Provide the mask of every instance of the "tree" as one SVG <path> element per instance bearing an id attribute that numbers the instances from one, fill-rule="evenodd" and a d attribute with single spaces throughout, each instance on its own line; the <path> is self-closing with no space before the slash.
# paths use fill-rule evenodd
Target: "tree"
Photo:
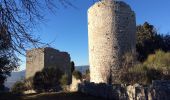
<path id="1" fill-rule="evenodd" d="M 24 82 L 20 81 L 18 81 L 13 85 L 12 90 L 12 92 L 18 94 L 22 94 L 23 93 L 25 89 L 25 85 Z"/>
<path id="2" fill-rule="evenodd" d="M 71 63 L 71 70 L 72 74 L 75 69 L 75 65 L 73 61 Z"/>
<path id="3" fill-rule="evenodd" d="M 18 60 L 13 53 L 11 53 L 10 49 L 5 46 L 1 40 L 1 37 L 0 40 L 0 90 L 3 90 L 4 88 L 4 84 L 3 86 L 5 79 L 8 77 L 6 76 L 10 76 L 10 72 L 14 69 L 17 68 L 18 64 Z"/>
<path id="4" fill-rule="evenodd" d="M 65 7 L 69 6 L 73 6 L 72 3 L 71 4 L 69 0 L 0 0 L 0 85 L 2 85 L 7 76 L 10 75 L 10 72 L 17 67 L 18 59 L 19 58 L 15 55 L 16 53 L 23 54 L 24 54 L 24 51 L 31 47 L 38 47 L 44 44 L 40 42 L 38 38 L 34 38 L 35 34 L 31 33 L 34 31 L 32 31 L 38 23 L 43 21 L 44 17 L 42 12 L 43 12 L 47 7 L 51 12 L 53 8 L 57 7 L 56 5 L 60 3 L 62 5 Z"/>
<path id="5" fill-rule="evenodd" d="M 120 74 L 120 78 L 121 82 L 129 84 L 130 83 L 134 84 L 135 83 L 148 84 L 152 84 L 150 83 L 154 80 L 170 80 L 170 61 L 169 56 L 170 58 L 170 53 L 168 52 L 166 52 L 159 50 L 154 53 L 156 54 L 153 54 L 149 55 L 145 62 L 143 63 L 136 63 L 136 64 L 132 66 L 122 70 L 122 74 Z"/>
<path id="6" fill-rule="evenodd" d="M 76 71 L 73 71 L 72 75 L 77 79 L 82 80 L 82 73 L 80 71 L 74 70 Z"/>
<path id="7" fill-rule="evenodd" d="M 32 29 L 39 23 L 37 22 L 42 22 L 44 17 L 42 12 L 47 8 L 52 11 L 52 8 L 55 8 L 58 3 L 59 3 L 66 7 L 69 6 L 73 6 L 72 3 L 71 4 L 69 0 L 1 0 L 0 3 L 0 31 L 4 41 L 6 41 L 6 44 L 12 49 L 20 53 L 24 50 L 24 51 L 30 47 L 34 46 L 38 46 L 41 43 L 38 38 L 33 38 L 36 36 L 32 34 Z"/>
<path id="8" fill-rule="evenodd" d="M 145 58 L 147 58 L 149 54 L 151 54 L 155 53 L 156 50 L 160 49 L 164 51 L 170 51 L 170 35 L 162 35 L 158 33 L 155 27 L 147 22 L 146 22 L 142 25 L 138 25 L 137 28 L 137 43 L 136 48 L 138 55 L 138 59 L 139 61 L 143 61 L 147 59 Z"/>

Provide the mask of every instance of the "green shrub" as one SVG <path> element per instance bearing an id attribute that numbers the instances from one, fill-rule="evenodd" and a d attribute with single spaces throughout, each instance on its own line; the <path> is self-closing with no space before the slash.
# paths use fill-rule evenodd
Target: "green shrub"
<path id="1" fill-rule="evenodd" d="M 60 82 L 61 86 L 63 91 L 67 92 L 68 90 L 67 86 L 68 84 L 68 76 L 65 74 L 61 77 Z"/>
<path id="2" fill-rule="evenodd" d="M 85 74 L 84 77 L 86 81 L 90 81 L 90 71 L 91 70 L 87 69 Z"/>
<path id="3" fill-rule="evenodd" d="M 73 61 L 71 61 L 71 72 L 72 74 L 75 69 L 75 65 Z"/>
<path id="4" fill-rule="evenodd" d="M 12 92 L 17 94 L 21 94 L 25 91 L 25 87 L 24 82 L 20 81 L 18 81 L 13 85 L 12 90 Z"/>
<path id="5" fill-rule="evenodd" d="M 60 88 L 60 80 L 63 74 L 63 72 L 56 68 L 46 68 L 41 71 L 42 72 L 37 72 L 34 77 L 33 79 L 33 83 L 34 89 L 38 92 L 49 91 L 53 90 L 51 91 L 58 91 Z"/>
<path id="6" fill-rule="evenodd" d="M 28 90 L 33 90 L 34 89 L 33 82 L 33 78 L 32 77 L 24 80 L 25 89 Z"/>
<path id="7" fill-rule="evenodd" d="M 62 86 L 67 85 L 68 85 L 68 76 L 65 74 L 61 77 L 60 82 L 60 83 Z"/>
<path id="8" fill-rule="evenodd" d="M 133 83 L 149 84 L 153 81 L 151 80 L 170 80 L 170 53 L 166 53 L 162 51 L 158 50 L 160 51 L 156 51 L 156 53 L 148 56 L 147 60 L 143 63 L 134 65 L 135 66 L 129 67 L 127 71 L 123 70 L 124 73 L 122 73 L 120 79 L 122 80 L 120 81 L 124 83 L 128 83 L 135 84 Z"/>
<path id="9" fill-rule="evenodd" d="M 133 67 L 130 67 L 128 70 L 128 72 L 133 73 L 146 73 L 148 69 L 146 68 L 148 67 L 142 64 L 137 64 Z"/>
<path id="10" fill-rule="evenodd" d="M 73 75 L 76 79 L 80 79 L 81 81 L 82 77 L 82 73 L 78 71 L 74 70 L 76 71 L 73 71 Z"/>
<path id="11" fill-rule="evenodd" d="M 170 52 L 167 52 L 167 53 L 160 50 L 159 50 L 154 53 L 156 54 L 149 55 L 147 59 L 144 63 L 144 64 L 150 68 L 159 69 L 165 68 L 170 69 Z"/>

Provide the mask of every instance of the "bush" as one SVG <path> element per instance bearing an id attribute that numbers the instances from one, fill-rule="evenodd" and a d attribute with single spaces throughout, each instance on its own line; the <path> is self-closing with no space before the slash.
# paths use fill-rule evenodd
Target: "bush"
<path id="1" fill-rule="evenodd" d="M 156 54 L 149 55 L 147 59 L 144 63 L 145 65 L 151 68 L 157 69 L 161 69 L 164 68 L 170 69 L 170 52 L 166 53 L 160 50 L 159 50 L 154 53 Z"/>
<path id="2" fill-rule="evenodd" d="M 60 82 L 63 92 L 64 90 L 65 92 L 68 91 L 67 84 L 68 86 L 68 76 L 65 74 L 61 77 Z"/>
<path id="3" fill-rule="evenodd" d="M 37 72 L 34 77 L 33 80 L 33 84 L 34 88 L 37 92 L 50 91 L 57 91 L 61 89 L 60 84 L 60 80 L 63 74 L 63 72 L 56 68 L 47 68 L 43 69 L 41 72 Z"/>
<path id="4" fill-rule="evenodd" d="M 71 72 L 72 74 L 75 69 L 75 65 L 73 61 L 71 63 Z"/>
<path id="5" fill-rule="evenodd" d="M 25 89 L 28 90 L 34 90 L 33 82 L 33 78 L 32 77 L 24 80 Z"/>
<path id="6" fill-rule="evenodd" d="M 80 79 L 81 81 L 82 77 L 82 73 L 78 71 L 74 70 L 76 71 L 73 71 L 73 75 L 76 79 Z"/>
<path id="7" fill-rule="evenodd" d="M 121 71 L 125 73 L 121 74 L 121 78 L 120 76 L 121 82 L 126 83 L 135 84 L 133 83 L 149 84 L 153 81 L 151 80 L 170 80 L 170 53 L 166 53 L 162 51 L 158 50 L 160 51 L 156 51 L 156 53 L 148 56 L 147 60 L 143 63 L 134 65 L 133 67 L 127 68 L 129 69 L 125 71 Z"/>
<path id="8" fill-rule="evenodd" d="M 17 94 L 21 94 L 25 91 L 25 87 L 24 82 L 20 81 L 19 81 L 15 83 L 12 88 L 12 92 Z"/>
<path id="9" fill-rule="evenodd" d="M 85 75 L 84 74 L 84 78 L 86 81 L 90 81 L 90 71 L 91 70 L 87 69 Z"/>
<path id="10" fill-rule="evenodd" d="M 158 71 L 160 70 L 150 69 L 146 69 L 148 70 L 144 70 L 140 72 L 135 70 L 128 72 L 126 72 L 120 76 L 122 77 L 120 78 L 122 83 L 129 84 L 133 84 L 137 83 L 144 84 L 145 85 L 153 83 L 152 82 L 152 80 L 159 80 L 163 78 L 162 72 Z"/>
<path id="11" fill-rule="evenodd" d="M 60 82 L 60 83 L 62 86 L 67 85 L 68 85 L 68 76 L 65 74 L 61 77 Z"/>

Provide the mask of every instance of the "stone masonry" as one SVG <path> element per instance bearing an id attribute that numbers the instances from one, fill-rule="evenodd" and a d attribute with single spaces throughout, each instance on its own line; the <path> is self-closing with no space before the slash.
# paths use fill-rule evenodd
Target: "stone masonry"
<path id="1" fill-rule="evenodd" d="M 69 83 L 71 83 L 71 81 L 72 77 L 71 72 L 70 55 L 66 52 L 59 52 L 61 51 L 48 47 L 44 47 L 46 48 L 40 48 L 34 49 L 27 51 L 26 56 L 27 56 L 26 61 L 26 79 L 30 77 L 33 77 L 34 76 L 36 72 L 40 71 L 44 68 L 46 67 L 50 68 L 51 67 L 58 68 L 65 73 L 68 77 Z"/>
<path id="2" fill-rule="evenodd" d="M 131 10 L 130 6 L 125 3 L 121 1 L 107 0 L 103 0 L 96 3 L 91 7 L 89 8 L 88 13 L 88 28 L 89 48 L 89 53 L 90 73 L 90 80 L 91 82 L 100 83 L 115 83 L 118 78 L 117 72 L 121 69 L 121 62 L 122 56 L 129 52 L 135 52 L 136 38 L 136 26 L 135 15 L 134 11 Z"/>
<path id="3" fill-rule="evenodd" d="M 84 83 L 79 84 L 79 91 L 83 93 L 92 95 L 97 97 L 101 97 L 107 100 L 170 100 L 170 81 L 168 80 L 154 80 L 152 83 L 152 84 L 145 86 L 138 84 L 131 85 L 115 84 L 110 85 L 108 84 L 103 83 L 97 84 L 90 82 L 92 83 L 86 82 L 82 82 Z"/>

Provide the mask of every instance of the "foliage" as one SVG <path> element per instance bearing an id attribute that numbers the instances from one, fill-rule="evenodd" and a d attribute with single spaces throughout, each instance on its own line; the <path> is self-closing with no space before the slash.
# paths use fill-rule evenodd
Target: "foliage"
<path id="1" fill-rule="evenodd" d="M 87 80 L 85 81 L 90 81 L 90 70 L 88 68 L 85 73 L 85 75 L 83 75 L 83 79 Z"/>
<path id="2" fill-rule="evenodd" d="M 163 51 L 160 50 L 156 51 L 156 53 L 148 56 L 147 60 L 143 63 L 147 66 L 153 67 L 155 69 L 162 69 L 163 68 L 170 69 L 170 52 L 167 52 L 167 53 Z"/>
<path id="3" fill-rule="evenodd" d="M 71 70 L 72 74 L 75 69 L 75 65 L 73 61 L 71 63 Z"/>
<path id="4" fill-rule="evenodd" d="M 10 72 L 16 68 L 17 68 L 18 64 L 18 59 L 15 57 L 16 56 L 8 53 L 8 49 L 3 48 L 1 44 L 2 44 L 1 39 L 0 41 L 0 90 L 3 90 L 4 89 L 4 85 L 3 87 L 5 79 L 9 76 L 10 76 Z"/>
<path id="5" fill-rule="evenodd" d="M 136 59 L 136 55 L 135 52 L 128 52 L 124 54 L 122 58 L 122 64 L 123 68 L 127 68 L 132 67 L 135 63 Z"/>
<path id="6" fill-rule="evenodd" d="M 82 77 L 82 73 L 80 71 L 76 71 L 76 70 L 72 73 L 73 75 L 76 79 L 80 79 L 81 81 Z"/>
<path id="7" fill-rule="evenodd" d="M 133 65 L 135 66 L 130 67 L 127 69 L 123 69 L 122 73 L 120 78 L 121 82 L 125 83 L 129 84 L 128 83 L 132 84 L 137 83 L 145 84 L 149 84 L 153 81 L 151 80 L 170 80 L 170 54 L 169 52 L 167 53 L 164 52 L 159 50 L 158 52 L 157 50 L 155 54 L 153 54 L 149 55 L 149 56 L 145 62 L 144 63 L 140 63 Z"/>
<path id="8" fill-rule="evenodd" d="M 0 89 L 4 88 L 3 87 L 4 81 L 6 78 L 6 77 L 10 75 L 10 72 L 18 66 L 18 57 L 15 55 L 17 51 L 17 53 L 24 54 L 22 51 L 24 51 L 29 48 L 32 47 L 36 47 L 42 44 L 39 40 L 38 38 L 35 38 L 35 34 L 31 34 L 36 25 L 40 23 L 38 22 L 43 22 L 44 17 L 42 12 L 47 8 L 51 11 L 53 10 L 51 9 L 56 7 L 55 4 L 59 3 L 65 7 L 70 6 L 74 6 L 67 0 L 19 0 L 0 0 Z"/>
<path id="9" fill-rule="evenodd" d="M 147 59 L 145 58 L 147 58 L 149 54 L 153 54 L 156 50 L 160 49 L 164 51 L 170 51 L 170 35 L 163 35 L 159 34 L 155 27 L 147 22 L 146 22 L 142 25 L 138 25 L 137 28 L 137 42 L 136 49 L 138 53 L 138 59 L 139 61 L 143 61 Z"/>
<path id="10" fill-rule="evenodd" d="M 60 80 L 60 83 L 63 91 L 67 92 L 68 90 L 68 86 L 67 88 L 68 82 L 68 77 L 65 73 L 64 76 L 63 74 Z"/>
<path id="11" fill-rule="evenodd" d="M 1 0 L 0 3 L 0 30 L 4 30 L 0 32 L 5 36 L 4 39 L 5 40 L 9 41 L 7 45 L 10 45 L 10 48 L 20 53 L 21 53 L 22 50 L 25 50 L 31 46 L 36 46 L 40 43 L 38 38 L 35 38 L 35 35 L 31 34 L 34 31 L 32 31 L 39 22 L 42 22 L 44 18 L 43 14 L 44 10 L 48 10 L 53 11 L 53 8 L 55 8 L 59 6 L 60 5 L 56 6 L 58 4 L 60 4 L 66 7 L 69 6 L 73 6 L 71 2 L 67 0 L 26 0 Z"/>
<path id="12" fill-rule="evenodd" d="M 34 89 L 33 82 L 33 78 L 32 77 L 27 79 L 26 79 L 22 82 L 24 82 L 25 90 L 33 90 Z"/>
<path id="13" fill-rule="evenodd" d="M 58 91 L 56 90 L 60 89 L 60 80 L 63 74 L 63 72 L 56 68 L 44 68 L 41 72 L 37 72 L 35 75 L 33 79 L 33 84 L 34 88 L 37 92 L 50 91 L 48 90 Z"/>
<path id="14" fill-rule="evenodd" d="M 60 84 L 63 85 L 61 86 L 68 85 L 68 77 L 65 73 L 64 76 L 63 74 L 60 80 Z"/>
<path id="15" fill-rule="evenodd" d="M 15 83 L 12 88 L 12 92 L 18 94 L 22 94 L 24 92 L 25 88 L 24 82 L 20 81 L 19 81 Z"/>

